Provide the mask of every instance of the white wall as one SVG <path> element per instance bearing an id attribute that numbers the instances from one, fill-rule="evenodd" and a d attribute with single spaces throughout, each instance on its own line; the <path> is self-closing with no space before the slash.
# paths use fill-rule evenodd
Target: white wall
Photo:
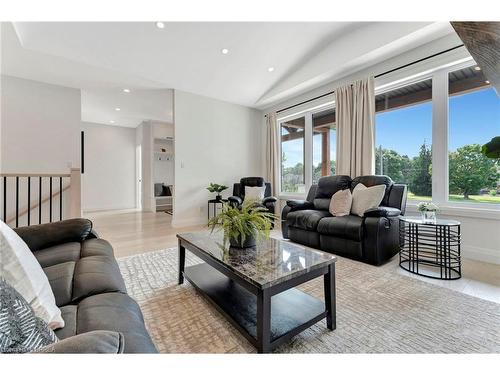
<path id="1" fill-rule="evenodd" d="M 79 90 L 28 80 L 6 76 L 1 76 L 1 137 L 0 168 L 3 173 L 69 173 L 70 167 L 80 167 L 80 126 L 81 106 Z"/>
<path id="2" fill-rule="evenodd" d="M 136 208 L 136 178 L 135 155 L 136 129 L 116 126 L 112 126 L 90 123 L 82 123 L 81 128 L 85 133 L 85 169 L 82 178 L 82 206 L 84 211 L 119 209 Z"/>
<path id="3" fill-rule="evenodd" d="M 213 196 L 205 189 L 210 182 L 225 184 L 231 187 L 223 193 L 225 197 L 232 193 L 232 184 L 245 176 L 263 175 L 261 160 L 262 156 L 261 147 L 262 113 L 257 110 L 175 90 L 174 95 L 175 151 L 175 188 L 173 225 L 178 227 L 206 223 L 207 219 L 207 200 Z"/>

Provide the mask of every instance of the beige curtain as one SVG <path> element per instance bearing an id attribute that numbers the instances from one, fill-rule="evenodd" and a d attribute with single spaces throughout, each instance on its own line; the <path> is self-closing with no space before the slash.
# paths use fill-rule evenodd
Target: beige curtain
<path id="1" fill-rule="evenodd" d="M 336 133 L 336 174 L 347 175 L 353 177 L 374 174 L 374 129 L 375 107 L 374 82 L 373 76 L 369 78 L 355 82 L 351 85 L 343 86 L 335 89 L 336 101 L 336 113 L 337 119 L 336 124 L 337 128 Z"/>
<path id="2" fill-rule="evenodd" d="M 271 183 L 272 187 L 272 194 L 275 195 L 277 194 L 279 173 L 279 144 L 278 127 L 276 119 L 276 112 L 266 114 L 266 181 Z"/>

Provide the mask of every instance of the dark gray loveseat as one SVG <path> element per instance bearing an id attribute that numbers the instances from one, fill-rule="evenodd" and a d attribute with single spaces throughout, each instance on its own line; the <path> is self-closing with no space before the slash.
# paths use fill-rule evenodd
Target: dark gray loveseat
<path id="1" fill-rule="evenodd" d="M 387 176 L 374 175 L 357 177 L 352 179 L 348 176 L 339 175 L 320 178 L 318 184 L 312 186 L 308 193 L 306 200 L 289 200 L 282 212 L 282 229 L 283 237 L 301 244 L 375 265 L 380 265 L 394 256 L 399 250 L 399 216 L 405 213 L 407 194 L 406 185 L 396 184 Z M 352 215 L 333 217 L 328 210 L 332 195 L 339 190 L 352 189 L 360 182 L 368 187 L 382 184 L 386 185 L 386 191 L 380 207 L 366 211 L 363 217 Z"/>
<path id="2" fill-rule="evenodd" d="M 49 347 L 48 351 L 65 353 L 69 352 L 102 353 L 155 353 L 156 349 L 146 329 L 141 311 L 137 303 L 127 294 L 124 282 L 110 244 L 96 235 L 92 230 L 92 221 L 85 219 L 72 219 L 63 221 L 14 229 L 27 244 L 46 273 L 65 322 L 65 327 L 54 331 L 61 341 Z"/>

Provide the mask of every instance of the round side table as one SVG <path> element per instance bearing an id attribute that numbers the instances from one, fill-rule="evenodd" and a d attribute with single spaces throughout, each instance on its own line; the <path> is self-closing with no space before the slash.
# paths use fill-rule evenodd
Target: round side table
<path id="1" fill-rule="evenodd" d="M 421 219 L 416 217 L 400 217 L 400 267 L 409 272 L 423 276 L 436 279 L 451 280 L 459 279 L 461 277 L 460 228 L 460 222 L 453 220 L 448 220 L 438 219 L 434 222 L 425 222 Z"/>

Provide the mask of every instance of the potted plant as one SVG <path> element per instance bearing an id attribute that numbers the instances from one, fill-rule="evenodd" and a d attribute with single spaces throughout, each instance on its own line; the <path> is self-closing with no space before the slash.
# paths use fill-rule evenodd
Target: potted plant
<path id="1" fill-rule="evenodd" d="M 210 220 L 208 224 L 212 231 L 217 230 L 223 230 L 224 236 L 224 245 L 228 240 L 232 247 L 241 248 L 251 247 L 255 246 L 257 241 L 261 241 L 269 237 L 273 221 L 277 217 L 273 214 L 269 213 L 267 209 L 250 200 L 244 202 L 240 209 L 228 203 L 224 203 L 221 212 Z"/>
<path id="2" fill-rule="evenodd" d="M 436 213 L 439 209 L 437 205 L 432 202 L 420 202 L 417 206 L 418 211 L 421 212 L 422 216 L 422 221 L 425 223 L 435 223 L 436 221 Z"/>
<path id="3" fill-rule="evenodd" d="M 222 195 L 221 197 L 220 193 L 228 188 L 227 186 L 214 183 L 210 183 L 208 187 L 207 188 L 208 191 L 212 193 L 216 192 L 217 194 L 216 199 L 217 201 L 221 201 L 222 199 Z"/>

